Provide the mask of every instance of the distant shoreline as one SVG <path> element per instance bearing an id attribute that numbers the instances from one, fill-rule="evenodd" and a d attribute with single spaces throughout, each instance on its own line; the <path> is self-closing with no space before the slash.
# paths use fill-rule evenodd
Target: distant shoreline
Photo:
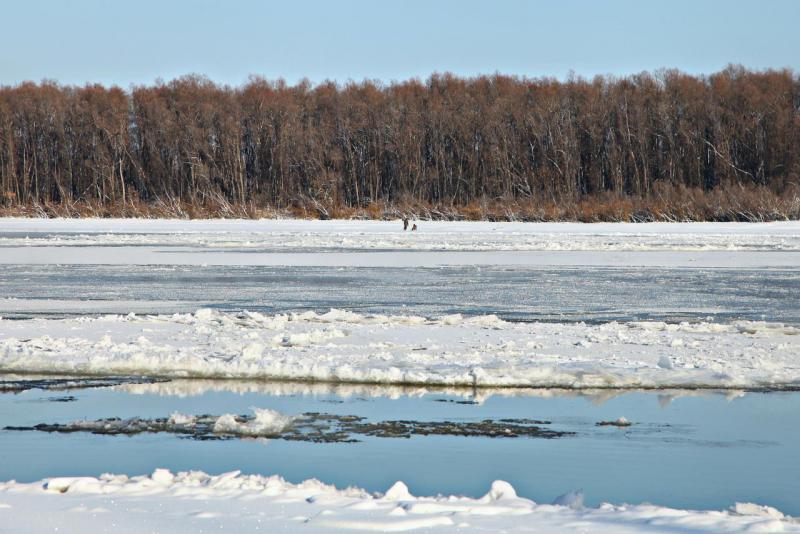
<path id="1" fill-rule="evenodd" d="M 373 220 L 396 220 L 405 218 L 424 221 L 548 222 L 571 222 L 590 223 L 613 222 L 643 223 L 652 222 L 767 222 L 800 220 L 800 197 L 786 196 L 780 197 L 765 190 L 750 189 L 740 196 L 684 191 L 668 201 L 661 197 L 649 199 L 617 196 L 591 197 L 578 202 L 563 204 L 513 200 L 497 200 L 478 202 L 463 206 L 444 205 L 371 203 L 365 207 L 329 206 L 300 204 L 287 207 L 274 207 L 253 201 L 241 204 L 219 203 L 197 203 L 174 201 L 110 203 L 86 202 L 34 203 L 0 206 L 0 217 L 85 219 L 90 218 L 180 219 L 188 220 L 221 219 Z"/>

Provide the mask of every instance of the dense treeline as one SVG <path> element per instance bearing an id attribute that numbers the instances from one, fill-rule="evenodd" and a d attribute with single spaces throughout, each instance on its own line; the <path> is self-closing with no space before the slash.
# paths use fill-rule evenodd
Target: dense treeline
<path id="1" fill-rule="evenodd" d="M 269 211 L 333 217 L 364 212 L 376 216 L 407 211 L 437 216 L 609 219 L 685 218 L 716 219 L 756 219 L 800 216 L 800 78 L 790 70 L 754 72 L 736 66 L 703 78 L 670 71 L 617 78 L 555 80 L 492 76 L 467 79 L 435 74 L 425 82 L 294 85 L 255 78 L 241 88 L 222 87 L 198 75 L 125 90 L 94 85 L 73 88 L 47 81 L 0 88 L 0 192 L 5 211 L 81 212 L 135 214 L 171 212 L 175 214 L 258 215 Z"/>

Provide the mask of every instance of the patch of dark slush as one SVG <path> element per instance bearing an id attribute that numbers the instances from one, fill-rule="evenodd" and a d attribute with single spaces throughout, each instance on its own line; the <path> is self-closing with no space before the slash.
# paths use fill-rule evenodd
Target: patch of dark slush
<path id="1" fill-rule="evenodd" d="M 350 443 L 359 441 L 358 436 L 385 438 L 406 438 L 435 435 L 442 436 L 503 438 L 536 438 L 551 439 L 574 435 L 574 433 L 541 428 L 551 422 L 527 419 L 482 420 L 469 422 L 400 420 L 372 422 L 362 417 L 351 415 L 337 415 L 309 412 L 296 417 L 281 430 L 261 430 L 244 427 L 255 420 L 254 416 L 242 415 L 235 416 L 235 422 L 242 425 L 243 431 L 232 431 L 227 427 L 221 430 L 215 428 L 219 415 L 198 415 L 187 421 L 176 422 L 169 418 L 132 418 L 128 419 L 110 418 L 91 421 L 76 421 L 64 424 L 38 424 L 34 426 L 6 426 L 5 431 L 34 431 L 64 433 L 86 432 L 99 435 L 135 435 L 145 433 L 170 433 L 185 438 L 201 440 L 216 440 L 265 437 L 265 438 L 322 443 Z"/>
<path id="2" fill-rule="evenodd" d="M 100 378 L 92 377 L 80 377 L 58 378 L 4 379 L 0 378 L 0 393 L 19 393 L 30 390 L 36 389 L 48 391 L 62 391 L 116 386 L 130 384 L 143 384 L 169 382 L 169 379 L 133 376 L 113 376 Z"/>
<path id="3" fill-rule="evenodd" d="M 472 400 L 464 400 L 444 399 L 434 399 L 434 402 L 446 403 L 450 403 L 464 405 L 475 405 L 480 404 L 476 401 Z"/>
<path id="4" fill-rule="evenodd" d="M 57 402 L 59 403 L 74 402 L 78 400 L 76 396 L 68 395 L 66 396 L 57 396 L 49 397 L 45 400 L 48 402 Z"/>
<path id="5" fill-rule="evenodd" d="M 597 426 L 601 427 L 605 426 L 612 426 L 621 428 L 628 427 L 632 426 L 633 423 L 622 417 L 618 419 L 611 421 L 600 421 L 594 424 Z"/>

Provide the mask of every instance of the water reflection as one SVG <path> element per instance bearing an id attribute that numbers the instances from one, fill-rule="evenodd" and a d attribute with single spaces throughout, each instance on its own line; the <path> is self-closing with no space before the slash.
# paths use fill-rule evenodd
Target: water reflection
<path id="1" fill-rule="evenodd" d="M 140 474 L 162 466 L 174 471 L 198 469 L 213 473 L 241 469 L 244 473 L 278 474 L 295 483 L 312 477 L 344 487 L 354 485 L 378 492 L 401 479 L 417 494 L 461 494 L 480 496 L 492 480 L 503 479 L 513 484 L 522 495 L 544 503 L 572 489 L 584 488 L 588 505 L 645 501 L 684 508 L 721 509 L 737 501 L 767 503 L 796 516 L 800 511 L 796 498 L 800 476 L 796 445 L 800 440 L 800 393 L 699 390 L 660 391 L 432 388 L 364 385 L 188 379 L 153 383 L 130 383 L 71 389 L 63 395 L 50 388 L 0 394 L 0 426 L 20 426 L 113 418 L 164 418 L 175 412 L 192 415 L 251 414 L 253 408 L 274 410 L 288 416 L 313 412 L 335 416 L 355 416 L 365 423 L 392 421 L 452 422 L 465 427 L 488 420 L 541 420 L 550 422 L 545 428 L 566 434 L 558 439 L 467 437 L 452 435 L 414 435 L 394 438 L 361 436 L 358 443 L 320 443 L 279 440 L 264 441 L 228 440 L 196 441 L 165 433 L 126 436 L 0 431 L 0 479 L 35 480 L 50 476 L 98 475 L 104 472 Z M 596 426 L 596 422 L 616 420 L 622 416 L 632 422 L 630 427 Z M 50 400 L 69 395 L 70 403 Z"/>
<path id="2" fill-rule="evenodd" d="M 469 403 L 480 405 L 493 397 L 516 398 L 534 397 L 541 399 L 563 398 L 584 399 L 596 406 L 601 406 L 611 400 L 625 395 L 642 394 L 649 398 L 654 398 L 663 409 L 678 398 L 695 397 L 699 398 L 720 397 L 729 401 L 746 396 L 747 390 L 725 389 L 721 390 L 707 389 L 670 389 L 648 390 L 602 388 L 594 389 L 524 388 L 488 388 L 436 387 L 308 382 L 198 379 L 175 379 L 151 383 L 133 383 L 117 385 L 115 389 L 135 395 L 151 395 L 177 397 L 201 396 L 213 392 L 224 392 L 242 395 L 254 394 L 278 397 L 287 396 L 333 397 L 344 399 L 373 398 L 399 399 L 403 397 L 420 398 L 428 396 L 443 396 L 457 398 Z"/>

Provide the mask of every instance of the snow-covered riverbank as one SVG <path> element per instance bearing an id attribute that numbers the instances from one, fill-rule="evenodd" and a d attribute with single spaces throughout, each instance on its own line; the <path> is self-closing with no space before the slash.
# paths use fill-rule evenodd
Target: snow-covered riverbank
<path id="1" fill-rule="evenodd" d="M 540 504 L 517 496 L 512 486 L 502 481 L 494 482 L 486 495 L 478 499 L 456 496 L 414 497 L 400 481 L 383 494 L 373 495 L 357 488 L 337 489 L 311 479 L 295 486 L 276 476 L 245 475 L 235 472 L 214 476 L 199 472 L 172 473 L 158 469 L 150 476 L 104 475 L 100 477 L 60 478 L 25 484 L 10 482 L 0 484 L 0 525 L 11 532 L 134 532 L 153 531 L 179 533 L 218 530 L 249 532 L 412 531 L 460 532 L 467 531 L 543 532 L 586 531 L 607 533 L 641 532 L 800 532 L 800 523 L 772 508 L 740 502 L 727 511 L 701 511 L 679 510 L 651 505 L 602 505 L 597 508 L 583 508 L 581 495 L 578 491 L 561 497 L 552 504 Z"/>

